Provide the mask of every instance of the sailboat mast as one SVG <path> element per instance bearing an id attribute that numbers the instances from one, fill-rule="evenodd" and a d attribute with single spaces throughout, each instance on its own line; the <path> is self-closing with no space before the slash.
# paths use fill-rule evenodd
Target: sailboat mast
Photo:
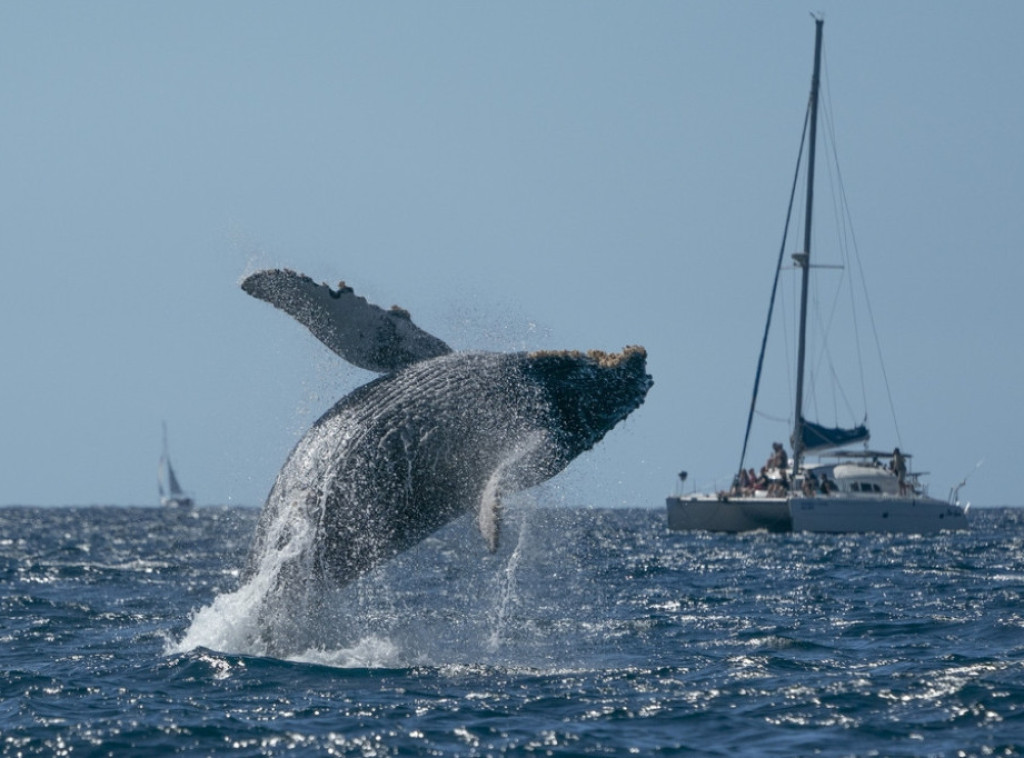
<path id="1" fill-rule="evenodd" d="M 813 192 L 815 169 L 815 153 L 821 53 L 824 19 L 815 18 L 816 33 L 814 63 L 810 99 L 810 131 L 809 136 L 804 238 L 803 252 L 794 256 L 795 262 L 802 268 L 797 374 L 796 385 L 795 416 L 793 438 L 793 481 L 795 486 L 795 475 L 798 470 L 803 451 L 803 393 L 805 368 L 806 332 L 812 226 Z"/>

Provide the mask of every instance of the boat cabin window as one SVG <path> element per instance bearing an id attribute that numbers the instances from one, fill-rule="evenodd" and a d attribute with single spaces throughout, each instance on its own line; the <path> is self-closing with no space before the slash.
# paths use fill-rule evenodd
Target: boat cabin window
<path id="1" fill-rule="evenodd" d="M 851 482 L 851 491 L 855 492 L 876 493 L 881 493 L 882 491 L 880 486 L 876 483 L 860 482 Z"/>

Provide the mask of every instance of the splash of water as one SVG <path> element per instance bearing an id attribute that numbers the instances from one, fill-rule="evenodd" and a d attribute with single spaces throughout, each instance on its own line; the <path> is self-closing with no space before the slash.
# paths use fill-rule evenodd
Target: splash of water
<path id="1" fill-rule="evenodd" d="M 487 648 L 490 653 L 497 653 L 501 648 L 506 635 L 511 610 L 518 597 L 517 571 L 527 539 L 527 518 L 521 518 L 519 525 L 519 532 L 515 547 L 499 575 L 499 585 L 494 627 L 487 642 Z"/>
<path id="2" fill-rule="evenodd" d="M 213 602 L 197 611 L 181 640 L 167 644 L 167 654 L 181 654 L 201 646 L 222 652 L 272 657 L 339 667 L 395 667 L 428 663 L 421 648 L 423 639 L 406 641 L 410 648 L 403 647 L 402 634 L 396 630 L 402 621 L 384 571 L 376 572 L 344 587 L 330 587 L 312 578 L 316 524 L 297 506 L 279 508 L 277 517 L 269 527 L 263 550 L 247 580 L 237 590 L 216 596 Z M 481 613 L 488 622 L 480 629 L 482 648 L 491 654 L 499 651 L 507 638 L 512 611 L 518 598 L 517 573 L 527 538 L 527 518 L 519 518 L 513 551 L 498 569 L 493 602 L 487 602 Z M 543 444 L 543 435 L 530 435 L 502 458 L 483 489 L 476 517 L 481 530 L 496 529 L 500 514 L 499 499 L 503 483 L 517 475 L 517 467 Z"/>
<path id="3" fill-rule="evenodd" d="M 224 652 L 234 652 L 258 655 L 270 655 L 274 653 L 267 634 L 268 626 L 282 623 L 286 619 L 270 600 L 280 594 L 285 583 L 284 569 L 308 554 L 313 538 L 312 529 L 308 521 L 302 518 L 279 519 L 272 526 L 268 543 L 280 547 L 265 550 L 261 556 L 257 568 L 246 582 L 235 591 L 217 596 L 212 603 L 197 612 L 183 638 L 177 643 L 169 646 L 168 653 L 182 653 L 200 646 Z M 305 592 L 295 598 L 301 606 L 309 606 L 309 599 Z"/>

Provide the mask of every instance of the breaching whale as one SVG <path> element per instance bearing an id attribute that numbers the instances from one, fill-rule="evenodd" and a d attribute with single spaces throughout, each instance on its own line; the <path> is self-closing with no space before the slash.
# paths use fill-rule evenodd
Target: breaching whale
<path id="1" fill-rule="evenodd" d="M 273 564 L 279 588 L 316 579 L 343 585 L 417 543 L 459 515 L 475 511 L 481 532 L 492 551 L 498 545 L 502 496 L 541 483 L 559 472 L 641 404 L 654 381 L 647 373 L 644 347 L 627 347 L 620 353 L 556 351 L 506 353 L 453 351 L 446 343 L 415 326 L 407 311 L 394 307 L 388 311 L 368 303 L 343 282 L 335 289 L 290 270 L 262 270 L 243 279 L 243 291 L 291 314 L 334 352 L 354 365 L 383 374 L 336 402 L 298 442 L 278 475 L 260 515 L 248 563 L 249 577 Z"/>

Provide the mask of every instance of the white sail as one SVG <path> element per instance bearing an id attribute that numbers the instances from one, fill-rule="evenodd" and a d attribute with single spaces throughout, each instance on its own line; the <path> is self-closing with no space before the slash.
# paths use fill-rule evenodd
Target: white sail
<path id="1" fill-rule="evenodd" d="M 158 488 L 161 504 L 166 506 L 183 507 L 191 507 L 194 503 L 193 499 L 184 492 L 172 466 L 168 450 L 166 424 L 163 423 L 163 449 L 158 468 Z"/>

